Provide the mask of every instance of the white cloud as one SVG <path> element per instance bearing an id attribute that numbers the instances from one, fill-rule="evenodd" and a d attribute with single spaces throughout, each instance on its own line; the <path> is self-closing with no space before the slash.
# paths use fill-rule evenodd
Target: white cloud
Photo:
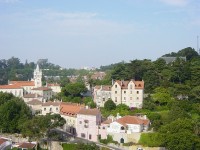
<path id="1" fill-rule="evenodd" d="M 186 6 L 189 2 L 191 0 L 160 0 L 160 1 L 170 5 L 179 6 Z"/>

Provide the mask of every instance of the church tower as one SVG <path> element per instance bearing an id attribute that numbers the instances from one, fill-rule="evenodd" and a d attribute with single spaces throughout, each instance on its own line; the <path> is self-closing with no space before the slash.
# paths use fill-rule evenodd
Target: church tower
<path id="1" fill-rule="evenodd" d="M 36 87 L 41 87 L 42 85 L 42 70 L 40 69 L 38 64 L 37 63 L 36 69 L 34 71 L 34 76 L 33 80 L 34 78 L 35 87 L 38 88 Z"/>

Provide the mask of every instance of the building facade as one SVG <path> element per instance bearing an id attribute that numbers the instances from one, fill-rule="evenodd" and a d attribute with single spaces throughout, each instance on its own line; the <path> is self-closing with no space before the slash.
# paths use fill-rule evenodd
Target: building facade
<path id="1" fill-rule="evenodd" d="M 111 99 L 111 86 L 109 85 L 103 85 L 99 86 L 96 86 L 94 87 L 93 96 L 94 101 L 98 107 L 104 107 L 104 103 L 109 99 Z"/>
<path id="2" fill-rule="evenodd" d="M 80 110 L 77 115 L 77 127 L 76 125 L 77 132 L 77 136 L 84 139 L 96 142 L 98 141 L 98 126 L 100 125 L 101 121 L 101 114 L 99 110 L 97 109 L 90 109 L 86 107 Z"/>
<path id="3" fill-rule="evenodd" d="M 131 108 L 134 107 L 138 108 L 142 108 L 143 104 L 144 85 L 144 81 L 140 81 L 130 80 L 131 81 L 116 80 L 113 84 L 111 90 L 111 97 L 113 101 L 114 101 L 116 105 L 123 104 L 125 104 Z"/>

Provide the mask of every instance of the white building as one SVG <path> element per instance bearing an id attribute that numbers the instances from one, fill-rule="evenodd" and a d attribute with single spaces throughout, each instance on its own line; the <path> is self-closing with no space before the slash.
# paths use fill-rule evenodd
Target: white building
<path id="1" fill-rule="evenodd" d="M 42 115 L 51 114 L 59 114 L 60 112 L 60 102 L 59 101 L 55 102 L 49 101 L 45 103 L 42 103 L 42 106 L 41 109 L 42 107 L 41 111 L 42 109 L 41 113 Z"/>
<path id="2" fill-rule="evenodd" d="M 116 105 L 121 104 L 125 104 L 130 107 L 142 108 L 143 103 L 144 85 L 144 81 L 140 81 L 130 80 L 131 81 L 116 80 L 112 86 L 111 91 L 111 95 L 112 99 L 115 103 Z"/>
<path id="3" fill-rule="evenodd" d="M 32 100 L 27 102 L 27 104 L 30 108 L 32 112 L 33 116 L 35 114 L 41 114 L 42 112 L 42 104 L 43 104 L 40 100 L 36 99 L 32 99 Z"/>
<path id="4" fill-rule="evenodd" d="M 94 101 L 98 107 L 104 107 L 104 103 L 109 99 L 111 99 L 111 86 L 109 85 L 103 85 L 99 86 L 95 86 L 94 89 L 93 93 Z"/>

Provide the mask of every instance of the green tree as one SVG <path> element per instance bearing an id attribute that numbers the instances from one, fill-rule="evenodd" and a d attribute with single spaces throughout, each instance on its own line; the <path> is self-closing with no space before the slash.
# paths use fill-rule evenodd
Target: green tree
<path id="1" fill-rule="evenodd" d="M 104 109 L 108 111 L 110 111 L 116 109 L 116 104 L 110 99 L 108 100 L 104 103 Z"/>
<path id="2" fill-rule="evenodd" d="M 77 83 L 73 83 L 67 84 L 64 88 L 63 87 L 61 92 L 64 94 L 62 95 L 69 96 L 81 96 L 81 94 L 87 91 L 87 89 L 83 83 L 81 83 L 75 82 Z"/>

